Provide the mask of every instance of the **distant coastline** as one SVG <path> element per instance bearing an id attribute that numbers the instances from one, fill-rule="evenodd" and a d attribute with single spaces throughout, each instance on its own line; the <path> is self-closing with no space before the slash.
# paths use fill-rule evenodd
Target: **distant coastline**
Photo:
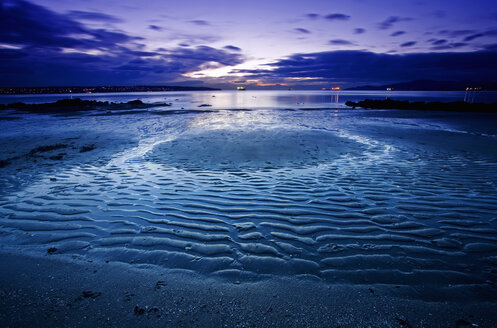
<path id="1" fill-rule="evenodd" d="M 368 99 L 358 102 L 348 101 L 344 104 L 355 109 L 357 107 L 365 109 L 395 109 L 418 110 L 452 111 L 459 112 L 476 112 L 497 113 L 497 103 L 470 103 L 462 101 L 450 102 L 428 102 L 416 101 L 412 102 L 406 101 L 398 101 L 388 98 L 384 100 L 374 100 Z"/>
<path id="2" fill-rule="evenodd" d="M 464 91 L 468 88 L 476 88 L 482 91 L 497 91 L 497 82 L 492 82 L 450 81 L 418 80 L 414 81 L 395 83 L 384 85 L 364 85 L 345 89 L 345 90 L 356 91 L 379 91 L 383 90 L 396 91 Z"/>
<path id="3" fill-rule="evenodd" d="M 79 98 L 73 99 L 62 99 L 52 103 L 28 104 L 21 102 L 13 103 L 6 105 L 0 104 L 0 111 L 6 109 L 14 109 L 18 111 L 37 113 L 52 113 L 86 111 L 98 109 L 113 110 L 138 109 L 157 107 L 171 106 L 171 103 L 144 103 L 140 100 L 134 100 L 123 103 L 124 102 L 118 103 L 105 101 L 105 102 L 93 100 L 83 100 Z"/>
<path id="4" fill-rule="evenodd" d="M 220 89 L 205 87 L 170 86 L 89 86 L 85 87 L 81 86 L 72 86 L 58 87 L 0 87 L 0 95 L 9 95 L 32 94 L 65 94 L 72 93 L 76 94 L 85 93 L 116 93 L 139 92 L 152 92 L 175 91 L 215 91 Z"/>

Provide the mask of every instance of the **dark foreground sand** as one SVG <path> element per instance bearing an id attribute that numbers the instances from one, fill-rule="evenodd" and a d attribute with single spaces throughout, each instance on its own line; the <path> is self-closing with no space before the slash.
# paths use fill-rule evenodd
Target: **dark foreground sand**
<path id="1" fill-rule="evenodd" d="M 474 290 L 452 288 L 435 290 L 425 287 L 349 285 L 332 285 L 316 282 L 285 278 L 276 278 L 255 282 L 222 281 L 186 273 L 173 272 L 150 267 L 141 269 L 120 263 L 91 263 L 64 259 L 54 255 L 48 255 L 44 258 L 36 258 L 2 251 L 0 255 L 0 321 L 2 327 L 497 327 L 497 304 L 492 296 L 496 290 L 486 290 L 476 286 Z"/>

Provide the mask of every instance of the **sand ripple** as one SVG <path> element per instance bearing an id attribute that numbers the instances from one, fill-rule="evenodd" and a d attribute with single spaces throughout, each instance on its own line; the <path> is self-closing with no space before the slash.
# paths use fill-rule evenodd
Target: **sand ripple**
<path id="1" fill-rule="evenodd" d="M 417 154 L 391 148 L 386 152 L 385 145 L 352 139 L 344 135 L 309 130 L 297 133 L 270 131 L 267 136 L 256 131 L 245 134 L 234 132 L 206 135 L 184 135 L 182 139 L 162 143 L 144 157 L 137 157 L 118 165 L 95 166 L 86 165 L 67 170 L 32 185 L 0 200 L 1 239 L 44 254 L 48 248 L 57 248 L 55 253 L 77 255 L 136 264 L 149 264 L 229 277 L 259 277 L 263 275 L 302 275 L 336 282 L 355 283 L 418 284 L 434 283 L 471 284 L 497 280 L 495 255 L 497 251 L 497 163 L 463 154 L 457 156 L 440 153 Z"/>

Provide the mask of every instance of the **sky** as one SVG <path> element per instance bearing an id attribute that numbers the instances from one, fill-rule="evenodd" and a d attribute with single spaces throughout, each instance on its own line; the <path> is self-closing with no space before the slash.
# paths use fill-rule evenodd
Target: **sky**
<path id="1" fill-rule="evenodd" d="M 490 0 L 425 1 L 421 0 L 352 0 L 348 1 L 318 0 L 295 1 L 275 0 L 228 1 L 224 0 L 143 1 L 129 0 L 0 0 L 0 86 L 135 85 L 182 85 L 230 88 L 240 85 L 257 88 L 313 88 L 391 83 L 423 79 L 446 81 L 495 81 L 497 77 L 497 6 Z"/>

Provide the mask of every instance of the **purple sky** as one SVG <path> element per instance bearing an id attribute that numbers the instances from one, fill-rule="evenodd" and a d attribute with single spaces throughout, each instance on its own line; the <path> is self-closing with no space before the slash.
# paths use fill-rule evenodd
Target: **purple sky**
<path id="1" fill-rule="evenodd" d="M 182 1 L 84 0 L 0 0 L 2 10 L 0 14 L 0 86 L 142 84 L 174 84 L 230 87 L 240 85 L 312 87 L 338 85 L 379 84 L 417 79 L 460 80 L 494 80 L 497 75 L 497 7 L 493 1 L 417 1 L 363 0 L 341 1 L 320 0 L 292 1 L 284 0 L 221 1 L 186 0 Z"/>

